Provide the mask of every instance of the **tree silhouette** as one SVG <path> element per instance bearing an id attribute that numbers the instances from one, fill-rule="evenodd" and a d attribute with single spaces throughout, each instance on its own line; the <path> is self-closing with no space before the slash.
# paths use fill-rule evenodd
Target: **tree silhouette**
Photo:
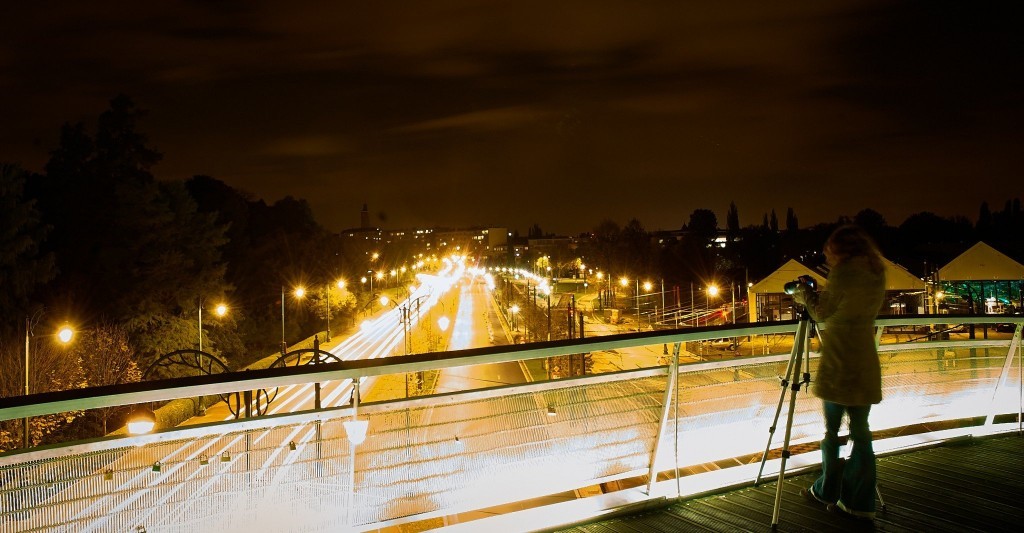
<path id="1" fill-rule="evenodd" d="M 0 316 L 14 317 L 28 313 L 30 295 L 39 286 L 51 280 L 55 275 L 53 254 L 40 251 L 40 244 L 46 239 L 47 229 L 40 223 L 40 215 L 35 206 L 35 202 L 24 194 L 26 175 L 19 167 L 0 164 L 0 286 L 5 287 L 0 293 Z M 6 319 L 0 326 L 0 333 L 13 334 L 12 328 L 20 321 Z"/>
<path id="2" fill-rule="evenodd" d="M 212 215 L 198 214 L 195 203 L 181 183 L 161 183 L 151 173 L 151 169 L 161 158 L 159 152 L 147 145 L 147 138 L 136 129 L 139 121 L 144 115 L 127 96 L 118 96 L 99 118 L 94 142 L 81 125 L 63 127 L 60 144 L 47 164 L 45 174 L 37 178 L 36 187 L 45 221 L 54 227 L 53 238 L 46 245 L 56 256 L 60 273 L 52 292 L 68 300 L 80 316 L 102 317 L 128 326 L 135 346 L 142 352 L 153 356 L 170 347 L 179 348 L 198 336 L 191 316 L 185 317 L 184 310 L 194 309 L 199 295 L 223 295 L 228 288 L 223 282 L 224 266 L 220 261 L 219 248 L 225 243 L 223 226 L 217 226 Z"/>

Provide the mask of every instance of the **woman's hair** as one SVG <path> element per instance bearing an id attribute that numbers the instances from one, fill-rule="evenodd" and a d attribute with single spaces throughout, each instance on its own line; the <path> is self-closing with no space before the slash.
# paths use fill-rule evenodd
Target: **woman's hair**
<path id="1" fill-rule="evenodd" d="M 855 257 L 865 257 L 869 262 L 873 270 L 877 273 L 885 272 L 881 254 L 871 237 L 861 228 L 855 225 L 843 225 L 838 228 L 830 235 L 825 244 L 824 248 L 839 262 Z"/>

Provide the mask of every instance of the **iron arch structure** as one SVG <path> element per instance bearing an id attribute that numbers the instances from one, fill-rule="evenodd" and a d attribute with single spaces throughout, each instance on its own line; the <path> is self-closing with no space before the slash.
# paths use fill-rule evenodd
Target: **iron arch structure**
<path id="1" fill-rule="evenodd" d="M 314 338 L 313 348 L 306 348 L 294 350 L 280 355 L 268 368 L 298 367 L 305 365 L 316 365 L 341 362 L 341 358 L 334 354 L 320 349 L 320 344 L 318 338 Z M 320 382 L 315 382 L 314 387 L 314 409 L 321 409 Z M 274 388 L 272 392 L 261 390 L 268 406 L 277 396 L 278 388 Z M 257 405 L 259 405 L 260 398 L 256 397 Z"/>

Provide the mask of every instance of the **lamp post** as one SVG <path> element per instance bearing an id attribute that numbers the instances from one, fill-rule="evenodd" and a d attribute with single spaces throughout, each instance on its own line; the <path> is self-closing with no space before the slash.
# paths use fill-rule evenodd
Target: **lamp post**
<path id="1" fill-rule="evenodd" d="M 705 324 L 706 326 L 710 325 L 710 299 L 718 295 L 719 289 L 716 285 L 712 284 L 707 287 L 706 292 L 706 308 L 708 313 L 706 316 Z"/>
<path id="2" fill-rule="evenodd" d="M 619 284 L 624 290 L 628 285 L 629 280 L 625 277 L 621 277 L 619 280 Z M 636 298 L 637 302 L 637 331 L 640 332 L 639 325 L 639 313 L 638 298 Z M 639 286 L 636 290 L 636 295 L 639 296 Z M 638 284 L 638 279 L 637 282 Z"/>
<path id="3" fill-rule="evenodd" d="M 369 420 L 360 420 L 358 417 L 358 409 L 361 378 L 354 378 L 352 381 L 352 420 L 343 422 L 344 429 L 351 446 L 350 496 L 350 503 L 348 507 L 348 525 L 352 527 L 355 517 L 355 498 L 356 492 L 355 488 L 356 478 L 355 474 L 356 462 L 356 449 L 358 445 L 364 442 L 367 434 Z"/>
<path id="4" fill-rule="evenodd" d="M 281 315 L 282 337 L 281 347 L 282 349 L 282 354 L 287 353 L 287 344 L 285 338 L 285 288 L 282 284 L 281 289 Z M 301 299 L 305 293 L 305 288 L 300 286 L 294 289 L 293 293 L 296 299 Z"/>
<path id="5" fill-rule="evenodd" d="M 550 286 L 545 286 L 545 290 L 547 305 L 547 340 L 550 341 L 551 339 L 551 292 L 552 290 Z"/>
<path id="6" fill-rule="evenodd" d="M 31 358 L 30 343 L 30 339 L 32 335 L 32 318 L 26 315 L 25 322 L 25 340 L 24 363 L 25 370 L 24 379 L 24 392 L 26 396 L 30 394 L 30 364 Z M 74 335 L 74 331 L 69 325 L 65 325 L 60 328 L 56 334 L 57 338 L 62 344 L 66 344 L 70 342 Z M 23 447 L 27 450 L 30 446 L 30 416 L 23 418 Z"/>
<path id="7" fill-rule="evenodd" d="M 325 342 L 330 342 L 331 338 L 331 329 L 330 324 L 331 312 L 330 297 L 331 287 L 329 283 L 326 288 L 326 319 L 327 327 L 325 337 Z M 339 290 L 344 290 L 346 283 L 343 279 L 339 279 L 335 284 Z"/>
<path id="8" fill-rule="evenodd" d="M 204 364 L 203 347 L 203 300 L 200 296 L 198 308 L 198 324 L 199 328 L 198 337 L 198 362 L 201 370 Z M 222 303 L 217 305 L 214 309 L 215 314 L 219 317 L 225 316 L 227 312 L 227 305 Z M 197 406 L 198 413 L 201 415 L 205 414 L 205 405 L 203 396 L 199 396 Z"/>

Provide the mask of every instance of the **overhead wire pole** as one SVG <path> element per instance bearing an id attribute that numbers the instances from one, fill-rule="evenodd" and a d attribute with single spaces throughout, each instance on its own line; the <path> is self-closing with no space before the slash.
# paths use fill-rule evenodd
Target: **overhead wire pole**
<path id="1" fill-rule="evenodd" d="M 30 391 L 30 373 L 29 369 L 30 361 L 30 346 L 31 324 L 31 318 L 26 315 L 25 322 L 25 340 L 24 363 L 25 372 L 24 377 L 24 392 L 27 397 Z M 23 420 L 23 440 L 24 448 L 28 449 L 30 445 L 30 418 L 26 416 Z"/>
<path id="2" fill-rule="evenodd" d="M 281 350 L 282 354 L 287 353 L 287 346 L 285 338 L 285 288 L 282 284 L 281 289 L 281 329 L 282 333 L 281 342 Z"/>

